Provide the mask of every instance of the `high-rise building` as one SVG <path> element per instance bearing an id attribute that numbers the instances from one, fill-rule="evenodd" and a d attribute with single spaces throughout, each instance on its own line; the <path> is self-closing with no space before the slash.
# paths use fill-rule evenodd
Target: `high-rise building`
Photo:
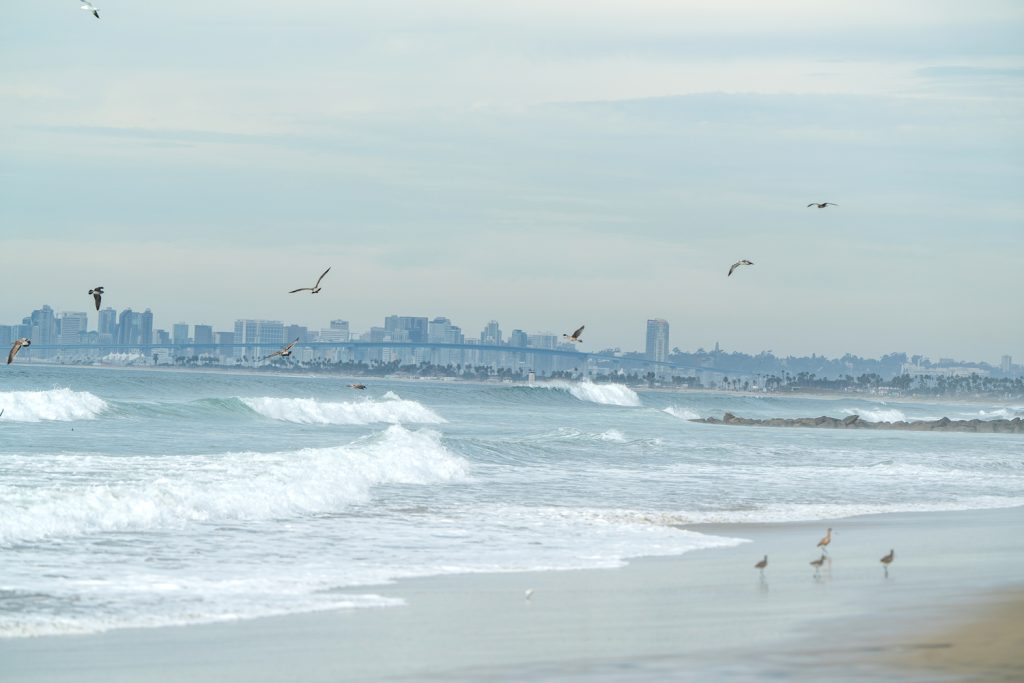
<path id="1" fill-rule="evenodd" d="M 140 338 L 140 343 L 144 345 L 149 345 L 153 343 L 153 314 L 148 307 L 143 313 L 139 314 Z"/>
<path id="2" fill-rule="evenodd" d="M 386 317 L 384 329 L 390 333 L 393 341 L 407 341 L 417 343 L 427 342 L 428 336 L 428 322 L 426 317 L 400 316 L 392 315 Z"/>
<path id="3" fill-rule="evenodd" d="M 80 343 L 82 339 L 82 335 L 87 331 L 87 314 L 84 312 L 62 312 L 61 317 L 61 332 L 59 343 L 63 345 Z"/>
<path id="4" fill-rule="evenodd" d="M 137 344 L 138 340 L 133 337 L 133 331 L 136 326 L 134 322 L 135 315 L 131 308 L 123 309 L 119 316 L 116 333 L 116 343 L 120 345 L 126 345 Z"/>
<path id="5" fill-rule="evenodd" d="M 1012 357 L 1009 355 L 1005 355 L 1001 357 L 1000 369 L 1003 374 L 1010 375 L 1012 368 Z"/>
<path id="6" fill-rule="evenodd" d="M 658 362 L 666 362 L 669 350 L 669 323 L 663 319 L 650 319 L 647 321 L 646 342 L 646 357 L 650 360 Z"/>
<path id="7" fill-rule="evenodd" d="M 186 323 L 176 323 L 172 325 L 172 340 L 175 345 L 182 344 L 187 344 L 189 341 L 188 331 L 190 326 Z"/>
<path id="8" fill-rule="evenodd" d="M 97 330 L 100 335 L 110 335 L 112 340 L 116 336 L 117 326 L 117 313 L 113 308 L 107 307 L 98 311 L 98 317 Z"/>
<path id="9" fill-rule="evenodd" d="M 33 343 L 41 345 L 46 345 L 55 343 L 56 339 L 56 319 L 53 310 L 50 306 L 44 304 L 43 308 L 32 311 L 30 323 L 32 331 L 30 337 Z"/>
<path id="10" fill-rule="evenodd" d="M 485 327 L 481 333 L 480 340 L 481 344 L 496 345 L 501 345 L 502 341 L 502 333 L 498 321 L 491 320 Z"/>
<path id="11" fill-rule="evenodd" d="M 202 345 L 212 345 L 214 342 L 214 334 L 212 326 L 198 324 L 194 326 L 194 342 L 197 346 Z M 210 353 L 211 349 L 197 349 L 197 351 Z"/>
<path id="12" fill-rule="evenodd" d="M 285 327 L 285 337 L 288 342 L 298 339 L 300 342 L 304 343 L 309 341 L 309 332 L 306 326 L 292 324 Z"/>
<path id="13" fill-rule="evenodd" d="M 239 357 L 245 356 L 251 358 L 255 358 L 280 349 L 285 343 L 285 329 L 283 323 L 279 321 L 243 319 L 235 321 L 234 339 L 236 344 L 245 344 L 236 348 L 235 355 Z"/>

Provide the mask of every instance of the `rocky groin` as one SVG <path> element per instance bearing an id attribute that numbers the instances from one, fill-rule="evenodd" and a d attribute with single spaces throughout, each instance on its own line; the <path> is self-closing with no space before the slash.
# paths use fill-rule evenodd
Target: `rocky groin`
<path id="1" fill-rule="evenodd" d="M 802 427 L 836 429 L 855 429 L 933 431 L 1024 434 L 1024 422 L 1021 418 L 986 420 L 975 419 L 967 420 L 952 420 L 946 417 L 936 420 L 881 422 L 872 422 L 861 419 L 857 414 L 842 418 L 836 418 L 825 416 L 801 418 L 780 418 L 760 419 L 742 418 L 726 411 L 722 419 L 712 417 L 689 420 L 698 423 L 749 426 L 788 427 Z"/>

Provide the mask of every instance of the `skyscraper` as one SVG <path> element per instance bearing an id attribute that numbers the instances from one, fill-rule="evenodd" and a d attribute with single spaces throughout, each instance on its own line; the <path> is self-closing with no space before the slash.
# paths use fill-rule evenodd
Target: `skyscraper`
<path id="1" fill-rule="evenodd" d="M 245 344 L 245 347 L 236 347 L 236 356 L 258 357 L 279 349 L 285 344 L 285 331 L 283 323 L 279 321 L 241 319 L 235 321 L 234 340 L 236 344 Z"/>
<path id="2" fill-rule="evenodd" d="M 100 335 L 110 335 L 110 341 L 113 341 L 116 334 L 117 326 L 117 313 L 113 308 L 108 307 L 98 311 L 98 317 L 97 330 Z"/>
<path id="3" fill-rule="evenodd" d="M 663 319 L 650 319 L 647 321 L 646 342 L 646 357 L 650 360 L 658 362 L 667 362 L 669 347 L 669 323 Z"/>
<path id="4" fill-rule="evenodd" d="M 149 345 L 153 343 L 153 315 L 150 309 L 148 307 L 144 312 L 139 315 L 140 337 L 140 343 L 144 345 Z"/>
<path id="5" fill-rule="evenodd" d="M 1012 369 L 1012 357 L 1009 355 L 1005 355 L 1001 357 L 1000 369 L 1003 374 L 1009 375 Z"/>
<path id="6" fill-rule="evenodd" d="M 120 345 L 128 345 L 138 343 L 138 340 L 133 338 L 134 319 L 135 315 L 131 308 L 123 309 L 119 316 L 116 333 L 116 343 Z"/>
<path id="7" fill-rule="evenodd" d="M 502 341 L 502 333 L 498 321 L 494 320 L 491 320 L 481 333 L 480 339 L 482 344 L 497 345 L 501 345 Z"/>
<path id="8" fill-rule="evenodd" d="M 392 341 L 406 341 L 417 343 L 428 342 L 428 322 L 426 317 L 400 316 L 393 315 L 385 317 L 384 329 L 391 334 Z"/>
<path id="9" fill-rule="evenodd" d="M 172 340 L 174 344 L 187 344 L 189 340 L 188 333 L 188 329 L 189 327 L 187 323 L 175 323 L 172 327 Z"/>
<path id="10" fill-rule="evenodd" d="M 87 331 L 87 314 L 84 312 L 62 312 L 61 317 L 61 332 L 59 343 L 63 345 L 80 343 L 82 335 Z"/>
<path id="11" fill-rule="evenodd" d="M 197 345 L 208 345 L 214 343 L 214 335 L 212 326 L 208 325 L 202 325 L 198 324 L 194 326 L 194 343 Z M 211 350 L 207 349 L 204 351 L 208 352 Z"/>

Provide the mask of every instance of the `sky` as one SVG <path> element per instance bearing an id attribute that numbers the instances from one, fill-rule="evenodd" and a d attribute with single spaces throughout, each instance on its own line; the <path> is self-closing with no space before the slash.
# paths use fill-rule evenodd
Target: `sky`
<path id="1" fill-rule="evenodd" d="M 622 0 L 485 2 L 472 0 L 133 2 L 103 1 L 98 22 L 72 0 L 13 0 L 0 27 L 0 267 L 8 284 L 0 301 L 0 324 L 14 324 L 40 305 L 95 315 L 87 289 L 106 286 L 105 306 L 154 310 L 157 328 L 184 321 L 230 330 L 236 317 L 273 319 L 319 328 L 340 317 L 363 331 L 389 314 L 449 317 L 471 337 L 496 318 L 505 330 L 568 332 L 586 323 L 585 350 L 643 348 L 646 319 L 668 319 L 672 346 L 775 353 L 878 356 L 893 351 L 994 362 L 1004 353 L 1024 362 L 1024 3 L 1014 1 Z M 287 295 L 331 266 L 320 295 Z M 725 277 L 730 265 L 743 257 L 756 264 Z M 812 200 L 838 203 L 824 210 L 805 207 Z"/>

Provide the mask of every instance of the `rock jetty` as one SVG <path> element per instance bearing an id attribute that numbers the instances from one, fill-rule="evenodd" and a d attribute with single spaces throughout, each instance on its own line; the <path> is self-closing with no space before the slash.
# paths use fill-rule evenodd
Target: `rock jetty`
<path id="1" fill-rule="evenodd" d="M 721 420 L 713 417 L 689 420 L 697 423 L 751 426 L 787 427 L 803 427 L 837 429 L 864 429 L 889 430 L 933 431 L 1024 434 L 1024 422 L 1021 418 L 986 420 L 975 419 L 967 420 L 952 420 L 946 417 L 936 420 L 931 420 L 884 422 L 872 422 L 863 420 L 857 414 L 842 418 L 836 418 L 825 416 L 789 419 L 783 418 L 758 419 L 742 418 L 726 412 Z"/>

